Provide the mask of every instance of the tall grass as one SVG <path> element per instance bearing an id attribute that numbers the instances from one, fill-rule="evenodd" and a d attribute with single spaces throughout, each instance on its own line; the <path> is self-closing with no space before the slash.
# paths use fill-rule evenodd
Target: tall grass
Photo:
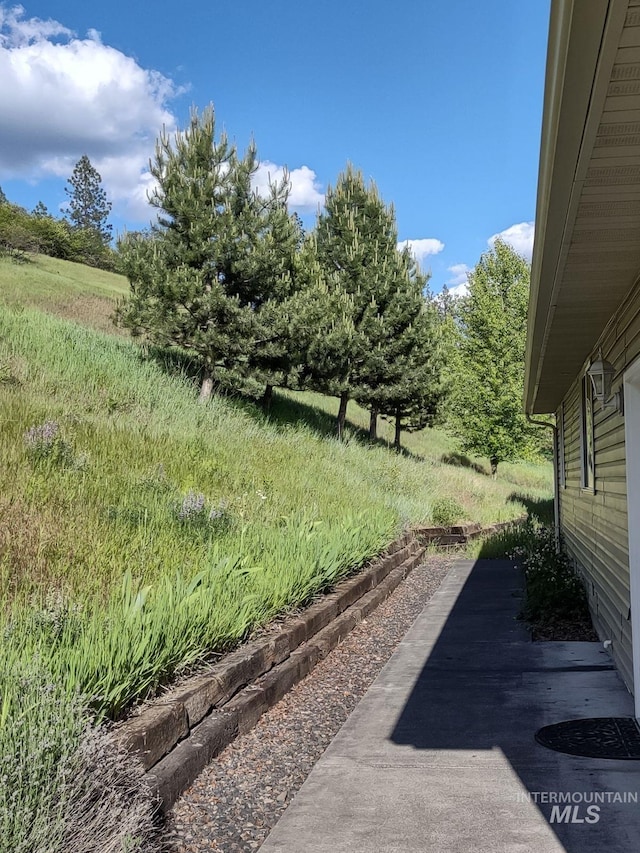
<path id="1" fill-rule="evenodd" d="M 63 686 L 69 695 L 85 694 L 96 715 L 115 717 L 133 701 L 148 696 L 176 672 L 206 658 L 212 650 L 221 651 L 243 638 L 251 628 L 264 624 L 286 608 L 303 604 L 318 592 L 329 587 L 382 547 L 390 533 L 384 529 L 384 520 L 377 515 L 362 520 L 351 516 L 333 524 L 312 523 L 302 517 L 287 519 L 279 533 L 267 530 L 245 531 L 236 553 L 222 552 L 218 544 L 211 547 L 207 567 L 188 579 L 181 571 L 169 571 L 147 586 L 133 581 L 130 571 L 124 573 L 121 589 L 111 594 L 106 603 L 80 598 L 72 602 L 62 598 L 39 605 L 14 607 L 5 626 L 1 652 L 9 657 L 37 661 L 53 682 Z"/>
<path id="2" fill-rule="evenodd" d="M 117 717 L 174 675 L 230 647 L 281 612 L 303 604 L 375 555 L 407 524 L 430 521 L 438 502 L 456 500 L 463 517 L 476 522 L 506 520 L 521 514 L 523 504 L 548 495 L 549 467 L 503 466 L 496 482 L 484 475 L 481 461 L 458 456 L 447 435 L 434 429 L 407 438 L 408 454 L 396 456 L 385 444 L 390 429 L 382 424 L 382 442 L 370 448 L 364 433 L 367 414 L 351 402 L 347 442 L 332 439 L 336 401 L 313 394 L 278 393 L 270 419 L 245 401 L 216 398 L 204 407 L 196 403 L 197 390 L 187 376 L 165 370 L 130 341 L 96 331 L 109 328 L 113 299 L 127 287 L 121 277 L 42 257 L 19 268 L 0 260 L 0 403 L 0 723 L 0 849 L 38 853 L 144 851 L 153 828 L 149 800 L 138 790 L 136 773 L 87 722 Z"/>
<path id="3" fill-rule="evenodd" d="M 15 307 L 35 307 L 93 328 L 113 333 L 117 331 L 111 320 L 117 298 L 124 296 L 128 291 L 128 282 L 123 276 L 83 265 L 40 255 L 28 255 L 28 263 L 17 265 L 8 258 L 0 256 L 0 304 Z"/>
<path id="4" fill-rule="evenodd" d="M 168 377 L 129 342 L 103 336 L 37 312 L 28 310 L 0 315 L 0 395 L 3 417 L 0 427 L 0 508 L 5 522 L 1 569 L 13 596 L 53 585 L 72 595 L 86 591 L 108 593 L 120 584 L 123 566 L 130 566 L 134 578 L 148 583 L 179 566 L 187 577 L 207 566 L 209 550 L 214 542 L 233 553 L 242 531 L 251 526 L 279 531 L 283 520 L 303 511 L 309 519 L 321 521 L 374 514 L 382 517 L 385 536 L 407 523 L 429 520 L 433 501 L 445 494 L 455 495 L 469 520 L 488 521 L 507 519 L 520 513 L 519 506 L 507 500 L 515 485 L 505 479 L 494 482 L 468 468 L 445 465 L 433 458 L 420 461 L 390 453 L 383 447 L 368 448 L 354 436 L 343 445 L 304 423 L 274 423 L 220 398 L 205 407 L 194 405 L 195 389 L 185 378 Z M 27 455 L 23 437 L 28 428 L 46 421 L 57 421 L 63 438 L 83 464 L 68 466 L 34 465 Z M 176 524 L 174 506 L 189 489 L 203 494 L 212 504 L 225 503 L 228 525 L 196 530 Z"/>
<path id="5" fill-rule="evenodd" d="M 326 437 L 315 425 L 267 421 L 255 410 L 218 398 L 206 407 L 195 404 L 196 390 L 186 377 L 168 376 L 130 342 L 103 335 L 30 309 L 0 314 L 0 394 L 3 416 L 0 426 L 0 571 L 6 627 L 3 644 L 9 652 L 39 661 L 55 682 L 89 697 L 97 716 L 115 716 L 184 667 L 228 647 L 287 608 L 301 605 L 382 549 L 404 524 L 427 521 L 440 494 L 456 494 L 464 512 L 474 520 L 495 520 L 517 516 L 522 505 L 509 500 L 514 483 L 494 481 L 464 466 L 448 466 L 432 458 L 421 461 L 360 443 L 354 434 L 345 444 Z M 50 453 L 40 442 L 52 435 Z"/>

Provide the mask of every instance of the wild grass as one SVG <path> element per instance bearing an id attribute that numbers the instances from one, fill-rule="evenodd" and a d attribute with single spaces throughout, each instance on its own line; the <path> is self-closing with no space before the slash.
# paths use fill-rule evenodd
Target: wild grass
<path id="1" fill-rule="evenodd" d="M 482 461 L 456 456 L 453 441 L 438 429 L 407 437 L 407 452 L 398 456 L 386 446 L 391 426 L 381 425 L 382 439 L 375 447 L 366 442 L 367 413 L 351 402 L 347 440 L 341 443 L 332 438 L 336 401 L 314 394 L 277 393 L 270 418 L 248 401 L 215 398 L 206 406 L 196 404 L 197 390 L 189 378 L 150 359 L 133 342 L 71 322 L 27 305 L 31 303 L 65 314 L 76 293 L 112 305 L 125 280 L 111 274 L 47 258 L 36 258 L 31 265 L 0 264 L 0 404 L 0 601 L 4 622 L 4 651 L 39 660 L 55 682 L 89 697 L 96 714 L 114 717 L 180 669 L 228 647 L 287 608 L 299 606 L 380 551 L 397 532 L 411 523 L 428 523 L 443 501 L 455 501 L 462 520 L 486 522 L 511 519 L 522 513 L 522 499 L 536 500 L 548 493 L 548 467 L 504 466 L 495 482 L 483 472 Z"/>
<path id="2" fill-rule="evenodd" d="M 0 317 L 0 396 L 3 418 L 0 428 L 0 491 L 3 511 L 0 520 L 0 568 L 7 628 L 5 642 L 40 660 L 52 677 L 89 696 L 97 713 L 114 716 L 181 668 L 229 646 L 285 608 L 300 605 L 379 551 L 406 524 L 429 521 L 433 505 L 443 494 L 455 494 L 470 519 L 485 521 L 515 517 L 522 505 L 509 500 L 514 483 L 492 480 L 466 467 L 445 465 L 432 457 L 421 461 L 360 443 L 354 433 L 342 444 L 307 423 L 267 420 L 255 409 L 218 398 L 205 407 L 195 404 L 196 390 L 187 379 L 167 375 L 130 342 L 101 334 L 31 309 L 5 310 Z M 53 435 L 50 453 L 42 443 L 44 435 Z M 193 507 L 185 517 L 185 500 Z"/>
<path id="3" fill-rule="evenodd" d="M 0 257 L 0 306 L 23 307 L 35 307 L 93 328 L 112 333 L 118 333 L 111 320 L 117 299 L 128 293 L 128 284 L 125 278 L 116 274 L 83 265 L 53 258 L 44 255 L 26 254 L 27 263 L 16 264 L 10 257 Z"/>
<path id="4" fill-rule="evenodd" d="M 268 419 L 248 400 L 215 398 L 206 406 L 198 405 L 195 384 L 175 366 L 147 358 L 131 340 L 114 335 L 110 319 L 116 297 L 126 292 L 126 281 L 112 274 L 41 256 L 21 266 L 0 258 L 0 657 L 0 849 L 23 851 L 144 850 L 152 829 L 148 802 L 133 795 L 136 774 L 123 761 L 109 762 L 103 735 L 87 727 L 87 709 L 94 719 L 115 718 L 172 676 L 228 648 L 279 613 L 305 603 L 375 555 L 407 524 L 429 522 L 443 505 L 470 521 L 490 522 L 518 517 L 527 501 L 536 502 L 549 495 L 550 466 L 501 466 L 497 480 L 490 480 L 485 462 L 460 456 L 450 438 L 437 429 L 405 437 L 406 453 L 390 452 L 391 427 L 381 423 L 381 442 L 371 447 L 366 440 L 367 413 L 351 402 L 347 440 L 341 443 L 332 438 L 337 401 L 314 394 L 277 393 Z M 98 820 L 105 830 L 94 848 Z"/>

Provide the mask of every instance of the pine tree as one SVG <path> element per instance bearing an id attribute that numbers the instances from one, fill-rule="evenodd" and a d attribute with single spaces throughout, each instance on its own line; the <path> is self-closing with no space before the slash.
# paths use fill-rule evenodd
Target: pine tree
<path id="1" fill-rule="evenodd" d="M 398 353 L 395 357 L 395 365 L 398 375 L 397 381 L 387 387 L 385 398 L 380 406 L 381 413 L 393 418 L 395 426 L 394 448 L 399 452 L 401 448 L 401 431 L 413 432 L 432 425 L 438 414 L 444 390 L 442 375 L 443 357 L 436 314 L 432 305 L 426 300 L 421 311 L 413 322 L 411 327 L 399 338 Z"/>
<path id="2" fill-rule="evenodd" d="M 40 200 L 39 200 L 34 208 L 32 212 L 32 216 L 38 219 L 50 218 L 51 216 L 45 204 Z"/>
<path id="3" fill-rule="evenodd" d="M 316 228 L 317 256 L 327 287 L 336 293 L 336 304 L 351 305 L 351 315 L 347 324 L 341 322 L 342 333 L 325 340 L 316 340 L 314 344 L 321 367 L 311 362 L 308 368 L 311 382 L 316 389 L 339 397 L 340 403 L 337 424 L 338 435 L 342 437 L 349 398 L 358 397 L 363 385 L 368 382 L 372 371 L 371 361 L 385 334 L 381 318 L 396 289 L 397 279 L 397 232 L 393 209 L 384 205 L 374 184 L 366 186 L 362 174 L 349 165 L 339 177 L 335 188 L 328 188 L 324 213 L 319 216 Z M 334 348 L 341 340 L 344 348 L 341 352 Z"/>
<path id="4" fill-rule="evenodd" d="M 401 430 L 412 431 L 423 428 L 433 422 L 442 393 L 441 371 L 442 367 L 442 350 L 440 345 L 439 324 L 436 308 L 426 289 L 427 279 L 420 271 L 414 259 L 405 250 L 397 256 L 397 275 L 395 289 L 379 319 L 381 327 L 377 346 L 371 350 L 365 363 L 369 372 L 363 373 L 357 399 L 363 405 L 369 406 L 371 414 L 370 440 L 375 440 L 377 414 L 391 416 L 395 423 L 395 448 L 400 451 Z"/>
<path id="5" fill-rule="evenodd" d="M 122 264 L 131 284 L 131 295 L 118 309 L 119 320 L 136 334 L 144 333 L 154 343 L 188 352 L 201 364 L 201 400 L 209 399 L 214 385 L 237 387 L 257 363 L 268 360 L 267 343 L 279 331 L 270 327 L 273 303 L 286 297 L 292 286 L 290 251 L 295 241 L 286 213 L 287 181 L 271 187 L 267 198 L 260 198 L 252 189 L 251 180 L 258 166 L 255 146 L 251 143 L 242 159 L 223 133 L 216 141 L 214 111 L 211 105 L 199 116 L 194 110 L 188 128 L 171 138 L 164 133 L 158 141 L 151 170 L 158 183 L 150 201 L 159 211 L 158 221 L 151 238 L 134 237 L 122 242 Z"/>
<path id="6" fill-rule="evenodd" d="M 356 334 L 353 320 L 355 309 L 353 297 L 342 287 L 337 269 L 328 269 L 320 263 L 315 232 L 305 237 L 297 259 L 297 291 L 282 307 L 287 312 L 289 356 L 294 367 L 297 387 L 311 387 L 322 390 L 335 387 L 334 383 L 349 375 L 352 361 L 353 344 Z"/>
<path id="7" fill-rule="evenodd" d="M 112 206 L 101 183 L 101 176 L 91 163 L 87 155 L 83 155 L 76 164 L 65 191 L 69 198 L 68 208 L 70 221 L 75 229 L 85 232 L 92 240 L 96 248 L 107 247 L 111 240 L 112 227 L 108 220 Z"/>
<path id="8" fill-rule="evenodd" d="M 8 204 L 8 200 L 4 192 L 0 186 L 0 205 L 3 205 Z"/>
<path id="9" fill-rule="evenodd" d="M 536 440 L 535 430 L 526 420 L 523 407 L 524 363 L 530 269 L 528 263 L 503 241 L 497 240 L 492 250 L 484 254 L 469 276 L 469 295 L 460 301 L 458 312 L 459 343 L 449 405 L 451 426 L 462 442 L 462 450 L 488 456 L 494 478 L 500 462 L 529 455 Z"/>
<path id="10" fill-rule="evenodd" d="M 263 389 L 262 404 L 266 414 L 270 410 L 274 386 L 297 386 L 297 376 L 300 364 L 299 345 L 292 335 L 292 315 L 297 309 L 291 299 L 302 284 L 300 273 L 300 252 L 304 238 L 304 233 L 300 219 L 296 214 L 290 215 L 282 198 L 275 187 L 270 203 L 266 205 L 255 251 L 260 278 L 264 283 L 261 289 L 262 301 L 255 304 L 257 333 L 248 366 L 251 382 Z"/>

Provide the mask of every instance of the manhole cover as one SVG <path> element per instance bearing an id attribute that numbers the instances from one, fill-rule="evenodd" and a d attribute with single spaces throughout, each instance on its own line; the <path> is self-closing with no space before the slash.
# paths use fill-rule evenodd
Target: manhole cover
<path id="1" fill-rule="evenodd" d="M 634 718 L 606 718 L 596 718 L 571 720 L 543 727 L 535 735 L 536 740 L 544 746 L 553 750 L 578 756 L 613 759 L 640 759 L 640 730 Z"/>

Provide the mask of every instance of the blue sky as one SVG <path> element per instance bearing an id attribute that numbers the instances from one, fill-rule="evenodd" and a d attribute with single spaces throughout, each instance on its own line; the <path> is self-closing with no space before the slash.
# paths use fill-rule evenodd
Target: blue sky
<path id="1" fill-rule="evenodd" d="M 18 6 L 0 3 L 0 184 L 10 199 L 31 209 L 40 198 L 55 212 L 65 200 L 63 186 L 77 159 L 86 152 L 100 171 L 113 202 L 115 227 L 138 227 L 150 219 L 144 198 L 151 181 L 145 167 L 163 122 L 169 129 L 184 126 L 190 107 L 215 103 L 217 122 L 242 149 L 253 135 L 263 164 L 258 180 L 286 165 L 294 183 L 291 202 L 309 227 L 325 191 L 349 160 L 377 183 L 384 200 L 395 204 L 400 240 L 413 240 L 424 268 L 432 271 L 432 290 L 463 281 L 465 268 L 474 266 L 493 234 L 504 233 L 522 253 L 530 252 L 533 231 L 549 0 L 369 0 L 324 0 L 317 2 L 248 0 L 244 3 L 208 1 L 91 4 L 77 0 L 39 0 Z"/>

